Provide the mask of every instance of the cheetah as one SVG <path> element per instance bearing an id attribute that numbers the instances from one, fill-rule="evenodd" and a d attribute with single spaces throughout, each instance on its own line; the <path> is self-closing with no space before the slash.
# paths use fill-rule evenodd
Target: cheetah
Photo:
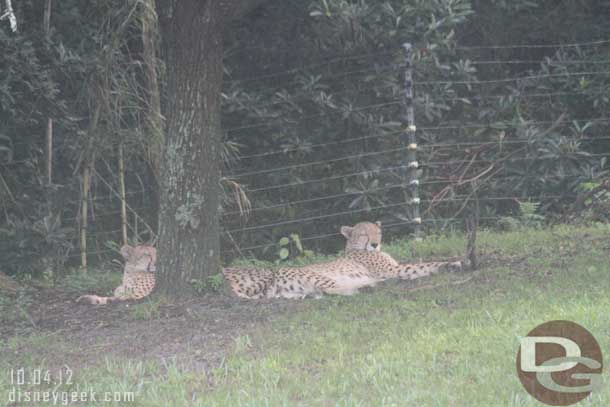
<path id="1" fill-rule="evenodd" d="M 344 256 L 332 261 L 300 267 L 284 267 L 274 272 L 269 269 L 234 267 L 223 268 L 223 273 L 233 292 L 240 297 L 250 299 L 273 298 L 290 298 L 301 299 L 311 295 L 318 298 L 325 294 L 354 295 L 362 287 L 373 286 L 382 281 L 395 278 L 412 280 L 442 271 L 460 271 L 463 266 L 461 261 L 408 264 L 400 264 L 388 254 L 381 251 L 381 223 L 361 222 L 352 227 L 346 226 L 341 227 L 341 233 L 347 240 Z M 121 251 L 125 264 L 122 284 L 115 289 L 113 296 L 105 297 L 94 295 L 83 295 L 75 301 L 80 302 L 101 305 L 116 301 L 143 299 L 150 294 L 155 286 L 156 248 L 143 245 L 134 247 L 122 246 Z"/>
<path id="2" fill-rule="evenodd" d="M 453 272 L 460 271 L 465 267 L 463 261 L 443 262 L 399 263 L 390 255 L 381 251 L 381 223 L 362 222 L 353 227 L 345 226 L 341 227 L 341 234 L 346 237 L 347 241 L 346 248 L 346 255 L 350 258 L 366 267 L 372 277 L 381 281 L 391 279 L 412 280 L 445 271 Z M 364 241 L 368 241 L 368 244 L 374 249 L 368 249 L 364 250 L 360 249 Z"/>
<path id="3" fill-rule="evenodd" d="M 347 239 L 345 253 L 342 257 L 332 261 L 301 267 L 284 267 L 274 272 L 270 269 L 248 268 L 224 268 L 223 273 L 232 290 L 237 296 L 249 299 L 272 298 L 292 298 L 301 299 L 310 295 L 319 298 L 323 294 L 353 295 L 362 287 L 373 286 L 382 281 L 390 279 L 405 279 L 410 280 L 443 271 L 458 271 L 463 268 L 462 261 L 410 264 L 400 264 L 388 254 L 381 251 L 381 223 L 361 222 L 352 227 L 348 226 L 341 227 L 341 234 Z"/>
<path id="4" fill-rule="evenodd" d="M 120 250 L 125 262 L 122 284 L 114 290 L 113 296 L 109 297 L 103 297 L 95 295 L 84 295 L 77 298 L 76 302 L 88 303 L 98 305 L 103 305 L 114 301 L 133 300 L 141 299 L 149 295 L 153 290 L 155 286 L 155 280 L 156 250 L 153 246 L 142 245 L 133 247 L 125 244 Z"/>

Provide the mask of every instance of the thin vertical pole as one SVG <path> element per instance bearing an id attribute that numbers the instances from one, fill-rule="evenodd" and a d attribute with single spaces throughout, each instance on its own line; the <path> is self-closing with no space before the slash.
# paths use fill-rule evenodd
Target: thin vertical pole
<path id="1" fill-rule="evenodd" d="M 81 271 L 86 272 L 87 270 L 87 238 L 88 216 L 88 202 L 90 179 L 90 169 L 88 164 L 86 164 L 83 169 L 82 184 L 81 220 L 80 235 Z"/>
<path id="2" fill-rule="evenodd" d="M 52 0 L 46 0 L 45 8 L 43 16 L 43 28 L 46 36 L 48 37 L 50 30 L 50 24 L 52 5 Z"/>
<path id="3" fill-rule="evenodd" d="M 410 43 L 405 43 L 403 46 L 405 50 L 404 95 L 403 105 L 404 107 L 404 114 L 402 122 L 404 135 L 403 136 L 408 145 L 407 152 L 407 179 L 408 183 L 407 188 L 408 192 L 407 203 L 409 206 L 409 217 L 413 223 L 415 238 L 420 240 L 421 236 L 421 221 L 419 206 L 420 201 L 418 191 L 419 182 L 418 177 L 418 171 L 419 165 L 417 159 L 417 149 L 416 128 L 414 118 L 414 107 L 412 63 L 413 57 L 412 47 Z"/>
<path id="4" fill-rule="evenodd" d="M 119 159 L 118 163 L 119 169 L 119 190 L 121 202 L 121 208 L 120 212 L 121 218 L 122 244 L 127 245 L 127 241 L 128 237 L 127 232 L 127 219 L 126 200 L 125 175 L 124 152 L 122 142 L 119 146 Z"/>
<path id="5" fill-rule="evenodd" d="M 47 185 L 52 185 L 53 151 L 53 119 L 49 118 L 47 119 L 46 138 L 46 167 Z"/>
<path id="6" fill-rule="evenodd" d="M 45 142 L 46 149 L 46 168 L 47 184 L 52 185 L 53 150 L 53 120 L 50 116 L 47 120 L 46 135 L 46 144 Z M 49 39 L 50 31 L 50 27 L 52 4 L 52 0 L 46 0 L 46 3 L 43 18 L 43 27 L 47 41 Z"/>

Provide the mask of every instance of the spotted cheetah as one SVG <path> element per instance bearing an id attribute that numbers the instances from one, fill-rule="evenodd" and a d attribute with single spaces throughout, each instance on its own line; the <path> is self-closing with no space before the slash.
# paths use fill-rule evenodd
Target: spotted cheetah
<path id="1" fill-rule="evenodd" d="M 381 281 L 395 278 L 411 280 L 442 271 L 457 271 L 462 269 L 462 262 L 441 262 L 410 264 L 399 264 L 388 254 L 381 251 L 381 223 L 361 222 L 352 227 L 343 226 L 340 233 L 347 238 L 345 254 L 336 260 L 302 267 L 284 267 L 274 272 L 270 269 L 248 268 L 224 268 L 223 273 L 231 288 L 237 296 L 250 299 L 271 298 L 303 298 L 309 295 L 319 298 L 324 293 L 329 294 L 352 295 L 358 292 L 359 288 L 373 286 Z"/>
<path id="2" fill-rule="evenodd" d="M 380 222 L 373 223 L 367 222 L 362 222 L 353 227 L 345 226 L 341 227 L 341 234 L 347 238 L 346 251 L 346 255 L 350 258 L 366 267 L 372 277 L 378 280 L 385 280 L 397 278 L 404 280 L 411 280 L 444 271 L 454 272 L 462 270 L 464 265 L 462 261 L 444 262 L 399 263 L 390 255 L 381 251 L 381 237 L 382 235 Z M 368 245 L 366 250 L 359 249 L 366 240 Z"/>
<path id="3" fill-rule="evenodd" d="M 445 270 L 456 271 L 462 268 L 462 262 L 441 262 L 410 264 L 399 264 L 388 254 L 381 251 L 381 240 L 382 236 L 380 223 L 362 222 L 352 227 L 343 226 L 340 233 L 347 238 L 345 255 L 333 261 L 301 267 L 284 267 L 274 272 L 269 269 L 234 267 L 224 268 L 223 273 L 231 288 L 237 296 L 250 299 L 271 298 L 304 298 L 309 295 L 319 297 L 324 294 L 354 295 L 361 287 L 372 286 L 381 281 L 395 278 L 404 279 L 415 279 Z M 122 246 L 121 251 L 125 264 L 122 284 L 115 289 L 113 297 L 104 297 L 93 295 L 80 296 L 76 301 L 92 304 L 106 304 L 114 301 L 142 299 L 153 291 L 155 283 L 156 248 L 144 245 L 134 247 Z"/>
<path id="4" fill-rule="evenodd" d="M 152 246 L 142 245 L 133 247 L 125 245 L 120 250 L 125 262 L 122 284 L 115 289 L 113 296 L 109 297 L 103 297 L 95 295 L 84 295 L 79 297 L 76 301 L 85 303 L 103 305 L 114 301 L 131 300 L 135 300 L 143 298 L 149 295 L 154 288 L 155 284 L 156 249 Z"/>

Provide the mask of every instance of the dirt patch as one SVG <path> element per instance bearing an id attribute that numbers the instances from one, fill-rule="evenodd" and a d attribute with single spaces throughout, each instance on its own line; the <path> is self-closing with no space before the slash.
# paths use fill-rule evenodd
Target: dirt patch
<path id="1" fill-rule="evenodd" d="M 38 344 L 28 341 L 14 347 L 12 358 L 17 362 L 28 355 L 44 356 L 47 365 L 60 367 L 66 364 L 73 370 L 93 366 L 110 357 L 141 361 L 176 361 L 180 366 L 188 369 L 207 370 L 209 366 L 216 366 L 234 344 L 236 337 L 247 334 L 262 326 L 268 325 L 273 318 L 288 312 L 294 312 L 309 306 L 310 301 L 271 300 L 249 301 L 222 294 L 188 299 L 176 303 L 160 305 L 149 301 L 113 303 L 101 306 L 75 304 L 75 294 L 54 289 L 42 289 L 34 293 L 26 322 L 11 326 L 2 321 L 3 327 L 0 338 L 7 341 L 17 336 L 45 335 L 45 339 Z M 154 317 L 142 317 L 133 312 L 135 307 L 154 309 Z"/>

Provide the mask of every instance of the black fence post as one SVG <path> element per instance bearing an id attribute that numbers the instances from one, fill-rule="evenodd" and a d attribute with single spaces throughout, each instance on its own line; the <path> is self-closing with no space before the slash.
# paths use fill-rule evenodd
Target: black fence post
<path id="1" fill-rule="evenodd" d="M 417 239 L 421 238 L 421 220 L 419 207 L 420 201 L 418 191 L 419 182 L 418 177 L 418 172 L 419 165 L 417 159 L 417 149 L 416 128 L 414 118 L 414 101 L 412 65 L 413 55 L 411 43 L 405 43 L 403 46 L 405 50 L 404 93 L 403 105 L 404 113 L 402 120 L 403 130 L 402 135 L 404 142 L 407 146 L 407 153 L 406 178 L 407 184 L 405 188 L 407 192 L 405 197 L 408 205 L 408 216 L 413 224 L 415 237 Z"/>

